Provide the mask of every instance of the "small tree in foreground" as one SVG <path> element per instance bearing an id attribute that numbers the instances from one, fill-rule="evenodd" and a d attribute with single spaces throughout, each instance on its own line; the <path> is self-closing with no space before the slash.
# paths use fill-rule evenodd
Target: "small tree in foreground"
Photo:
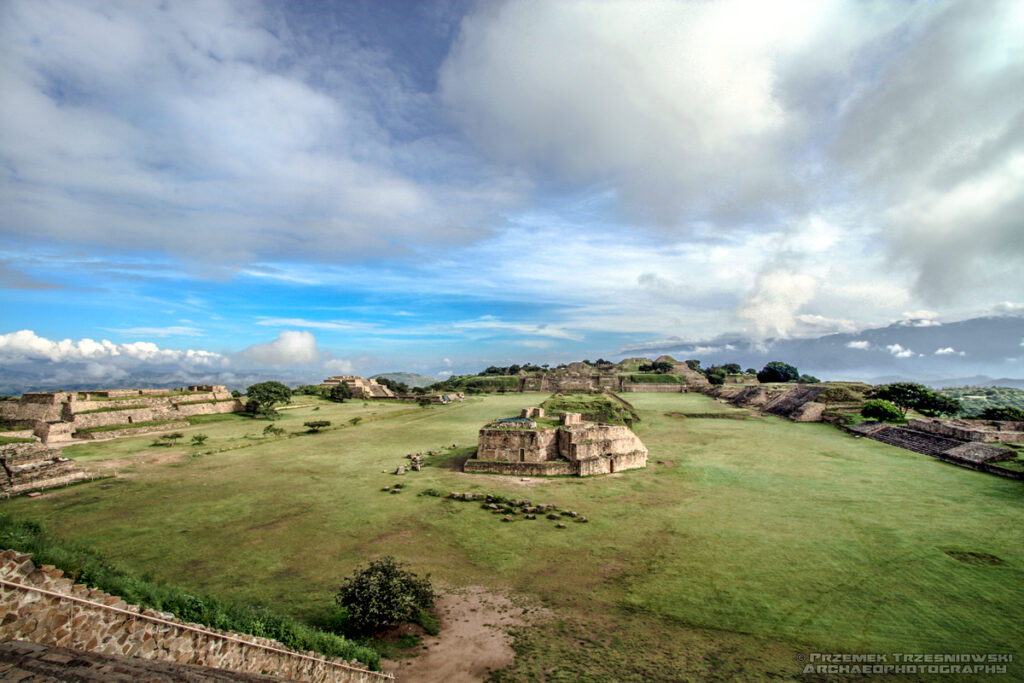
<path id="1" fill-rule="evenodd" d="M 292 391 L 286 385 L 276 381 L 269 381 L 250 385 L 246 391 L 248 399 L 246 410 L 254 415 L 261 415 L 272 419 L 276 417 L 276 413 L 273 408 L 275 404 L 287 404 L 291 403 Z"/>
<path id="2" fill-rule="evenodd" d="M 197 447 L 202 446 L 209 437 L 205 434 L 196 434 L 192 436 L 191 441 L 192 445 Z"/>
<path id="3" fill-rule="evenodd" d="M 434 605 L 435 596 L 428 576 L 421 578 L 407 570 L 390 555 L 359 569 L 350 577 L 344 580 L 336 596 L 337 603 L 347 611 L 350 624 L 356 629 L 365 632 L 374 632 L 388 626 L 416 620 L 422 611 L 428 610 Z"/>
<path id="4" fill-rule="evenodd" d="M 331 422 L 326 420 L 317 420 L 315 421 L 310 421 L 304 422 L 304 426 L 308 427 L 308 433 L 318 433 L 322 429 L 331 425 Z"/>
<path id="5" fill-rule="evenodd" d="M 874 399 L 866 402 L 860 411 L 863 417 L 881 422 L 901 422 L 904 415 L 899 408 L 889 401 L 881 399 Z"/>
<path id="6" fill-rule="evenodd" d="M 328 394 L 328 398 L 332 401 L 343 403 L 347 399 L 352 398 L 352 391 L 346 384 L 341 383 L 331 387 Z"/>

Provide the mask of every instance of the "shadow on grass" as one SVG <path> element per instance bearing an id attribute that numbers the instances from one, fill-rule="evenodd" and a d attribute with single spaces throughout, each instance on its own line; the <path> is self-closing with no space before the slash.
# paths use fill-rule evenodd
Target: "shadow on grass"
<path id="1" fill-rule="evenodd" d="M 427 458 L 425 464 L 433 467 L 437 467 L 461 472 L 463 468 L 464 463 L 475 454 L 477 450 L 475 446 L 467 446 L 454 449 L 448 449 Z"/>

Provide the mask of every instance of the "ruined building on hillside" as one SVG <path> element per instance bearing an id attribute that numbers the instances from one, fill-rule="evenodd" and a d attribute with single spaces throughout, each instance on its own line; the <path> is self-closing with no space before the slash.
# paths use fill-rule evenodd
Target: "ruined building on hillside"
<path id="1" fill-rule="evenodd" d="M 373 379 L 367 379 L 357 376 L 333 376 L 325 379 L 319 386 L 329 388 L 342 384 L 346 385 L 350 390 L 353 398 L 362 399 L 389 399 L 396 398 L 395 392 Z"/>
<path id="2" fill-rule="evenodd" d="M 465 463 L 464 472 L 487 472 L 520 475 L 572 475 L 583 476 L 605 474 L 646 467 L 648 451 L 640 439 L 626 426 L 602 424 L 583 421 L 580 413 L 562 413 L 557 422 L 546 418 L 542 408 L 525 408 L 520 417 L 497 420 L 480 429 L 477 454 Z"/>

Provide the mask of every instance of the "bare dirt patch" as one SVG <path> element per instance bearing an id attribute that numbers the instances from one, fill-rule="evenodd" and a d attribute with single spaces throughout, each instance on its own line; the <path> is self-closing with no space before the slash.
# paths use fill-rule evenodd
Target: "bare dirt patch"
<path id="1" fill-rule="evenodd" d="M 531 619 L 541 613 L 501 594 L 490 592 L 480 587 L 466 587 L 442 593 L 436 604 L 441 626 L 439 636 L 423 636 L 419 648 L 420 654 L 414 658 L 399 661 L 383 660 L 383 670 L 395 674 L 398 679 L 428 683 L 473 683 L 486 680 L 491 672 L 512 665 L 515 657 L 508 627 L 526 625 L 528 611 Z"/>

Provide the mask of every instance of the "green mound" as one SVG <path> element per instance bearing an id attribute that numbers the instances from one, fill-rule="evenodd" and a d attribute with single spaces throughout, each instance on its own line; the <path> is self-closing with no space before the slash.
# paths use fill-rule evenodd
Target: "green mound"
<path id="1" fill-rule="evenodd" d="M 561 392 L 554 395 L 542 404 L 547 414 L 554 415 L 564 412 L 581 413 L 584 420 L 608 424 L 629 425 L 639 420 L 639 416 L 628 408 L 626 404 L 606 394 L 594 394 Z"/>

